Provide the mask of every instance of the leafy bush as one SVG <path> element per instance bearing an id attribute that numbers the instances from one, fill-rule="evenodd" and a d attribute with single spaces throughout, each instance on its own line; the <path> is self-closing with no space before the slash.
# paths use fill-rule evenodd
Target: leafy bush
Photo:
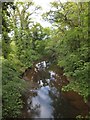
<path id="1" fill-rule="evenodd" d="M 71 91 L 72 90 L 76 92 L 82 96 L 83 96 L 85 102 L 87 102 L 88 98 L 88 97 L 90 94 L 88 90 L 89 90 L 89 86 L 88 83 L 82 80 L 80 81 L 70 81 L 70 82 L 66 87 L 65 85 L 62 89 L 62 91 Z"/>
<path id="2" fill-rule="evenodd" d="M 14 63 L 12 62 L 14 61 L 11 61 L 3 59 L 3 63 L 2 68 L 3 66 L 2 72 L 3 70 L 2 75 L 2 105 L 3 103 L 2 112 L 3 118 L 7 118 L 9 117 L 14 118 L 20 115 L 21 111 L 21 109 L 23 106 L 22 102 L 23 104 L 23 102 L 21 98 L 22 94 L 22 93 L 24 90 L 26 86 L 26 85 L 25 81 L 19 78 L 19 74 L 20 75 L 16 68 Z"/>
<path id="3" fill-rule="evenodd" d="M 84 97 L 84 99 L 86 102 L 89 94 L 89 79 L 90 65 L 89 58 L 90 58 L 89 54 L 89 50 L 87 37 L 85 38 L 84 38 L 84 34 L 81 35 L 81 31 L 79 30 L 83 29 L 82 27 L 77 29 L 75 28 L 71 30 L 73 31 L 69 30 L 69 35 L 67 34 L 68 32 L 66 32 L 66 37 L 63 38 L 63 42 L 61 41 L 60 40 L 59 51 L 60 49 L 58 60 L 58 65 L 64 68 L 65 75 L 72 78 L 74 80 L 71 80 L 69 84 L 67 86 L 63 87 L 62 91 L 63 90 L 67 90 L 66 91 L 72 90 L 77 92 Z M 71 33 L 71 38 L 70 36 Z M 75 34 L 74 32 L 75 30 Z M 82 39 L 83 37 L 84 39 Z"/>
<path id="4" fill-rule="evenodd" d="M 18 117 L 16 116 L 20 115 L 20 110 L 22 107 L 22 100 L 20 99 L 21 95 L 21 92 L 20 94 L 19 90 L 17 86 L 17 83 L 11 82 L 9 82 L 9 83 L 3 86 L 3 97 L 2 95 L 3 103 L 3 110 L 2 108 L 3 112 L 3 116 L 4 118 L 11 117 Z"/>

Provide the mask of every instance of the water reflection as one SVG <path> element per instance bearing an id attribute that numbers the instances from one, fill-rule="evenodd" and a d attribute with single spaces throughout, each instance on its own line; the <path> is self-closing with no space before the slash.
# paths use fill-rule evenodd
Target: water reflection
<path id="1" fill-rule="evenodd" d="M 47 65 L 46 61 L 42 61 L 42 62 L 36 64 L 36 68 L 39 70 L 46 70 L 44 69 L 48 66 Z"/>
<path id="2" fill-rule="evenodd" d="M 31 103 L 30 105 L 29 103 L 29 106 L 30 110 L 28 108 L 29 112 L 31 110 L 31 112 L 34 111 L 33 115 L 31 116 L 34 118 L 39 118 L 37 117 L 42 118 L 53 118 L 53 114 L 52 116 L 53 112 L 53 108 L 51 104 L 52 104 L 52 100 L 49 95 L 50 89 L 50 87 L 48 86 L 43 87 L 45 86 L 42 87 L 37 90 L 37 96 L 33 97 L 32 98 L 31 100 L 31 96 L 28 100 L 28 103 L 32 102 Z"/>
<path id="3" fill-rule="evenodd" d="M 49 63 L 44 61 L 43 62 L 36 64 L 35 69 L 35 74 L 33 76 L 33 83 L 32 85 L 30 80 L 30 85 L 33 86 L 34 86 L 32 90 L 30 86 L 30 91 L 29 89 L 30 94 L 27 100 L 27 111 L 25 111 L 29 114 L 23 117 L 36 118 L 67 118 L 75 118 L 79 113 L 80 115 L 82 111 L 77 110 L 76 108 L 72 106 L 69 100 L 63 97 L 61 90 L 62 83 L 63 85 L 65 81 L 65 77 L 64 76 L 60 74 L 60 75 L 51 70 L 48 69 L 47 66 Z M 37 84 L 36 88 L 35 85 L 35 84 Z"/>
<path id="4" fill-rule="evenodd" d="M 50 84 L 51 80 L 55 80 L 55 73 L 53 71 L 49 71 L 45 70 L 47 66 L 45 61 L 42 62 L 37 64 L 36 63 L 36 67 L 35 71 L 36 69 L 40 72 L 39 77 L 39 79 L 37 81 L 38 85 L 38 89 L 34 90 L 31 90 L 31 92 L 37 93 L 36 96 L 32 96 L 32 97 L 30 96 L 27 101 L 28 105 L 28 113 L 32 113 L 31 117 L 34 118 L 54 118 L 53 113 L 54 107 L 53 109 L 52 103 L 53 101 L 50 96 L 51 88 Z"/>

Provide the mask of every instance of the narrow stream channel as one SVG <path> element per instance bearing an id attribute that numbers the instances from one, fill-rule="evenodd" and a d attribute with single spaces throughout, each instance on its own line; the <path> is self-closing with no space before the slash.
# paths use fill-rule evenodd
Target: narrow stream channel
<path id="1" fill-rule="evenodd" d="M 55 66 L 54 71 L 51 67 L 50 69 L 50 63 L 48 62 L 43 61 L 39 63 L 35 65 L 36 66 L 32 69 L 28 69 L 25 73 L 24 72 L 23 79 L 27 80 L 29 87 L 25 95 L 25 103 L 24 107 L 22 111 L 22 117 L 25 118 L 61 118 L 74 118 L 78 115 L 83 115 L 83 116 L 88 114 L 88 107 L 86 103 L 84 103 L 84 102 L 81 96 L 80 96 L 76 93 L 72 91 L 71 91 L 68 96 L 68 93 L 63 93 L 61 90 L 62 86 L 68 84 L 68 80 L 66 78 L 63 74 L 62 70 L 58 70 L 57 66 L 56 68 Z"/>

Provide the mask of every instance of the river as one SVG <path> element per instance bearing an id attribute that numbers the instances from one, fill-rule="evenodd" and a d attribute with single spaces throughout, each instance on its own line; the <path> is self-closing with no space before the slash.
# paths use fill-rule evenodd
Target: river
<path id="1" fill-rule="evenodd" d="M 88 106 L 84 101 L 82 97 L 75 92 L 73 91 L 65 92 L 61 91 L 61 89 L 63 85 L 67 85 L 69 82 L 66 77 L 66 76 L 63 75 L 63 70 L 54 65 L 50 65 L 50 63 L 46 61 L 42 61 L 42 62 L 35 64 L 36 65 L 32 68 L 27 69 L 23 75 L 23 79 L 27 81 L 28 83 L 28 87 L 24 95 L 24 99 L 23 97 L 25 103 L 23 109 L 22 108 L 22 113 L 21 117 L 26 118 L 48 118 L 52 119 L 57 118 L 74 118 L 78 115 L 80 115 L 84 116 L 88 114 Z"/>

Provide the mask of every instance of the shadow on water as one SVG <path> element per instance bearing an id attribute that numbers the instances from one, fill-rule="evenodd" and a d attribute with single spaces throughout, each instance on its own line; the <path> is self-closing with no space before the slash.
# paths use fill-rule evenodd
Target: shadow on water
<path id="1" fill-rule="evenodd" d="M 86 103 L 84 103 L 83 98 L 79 95 L 76 93 L 72 91 L 68 92 L 62 92 L 61 89 L 63 85 L 67 85 L 69 82 L 65 76 L 63 75 L 63 71 L 55 66 L 53 67 L 49 67 L 51 66 L 49 62 L 43 61 L 35 65 L 35 67 L 31 69 L 32 68 L 27 69 L 23 76 L 23 80 L 24 78 L 27 82 L 28 80 L 29 87 L 26 93 L 25 94 L 24 98 L 25 104 L 22 111 L 22 117 L 25 118 L 74 118 L 78 115 L 80 115 L 80 114 L 84 116 L 88 114 L 88 107 Z"/>

